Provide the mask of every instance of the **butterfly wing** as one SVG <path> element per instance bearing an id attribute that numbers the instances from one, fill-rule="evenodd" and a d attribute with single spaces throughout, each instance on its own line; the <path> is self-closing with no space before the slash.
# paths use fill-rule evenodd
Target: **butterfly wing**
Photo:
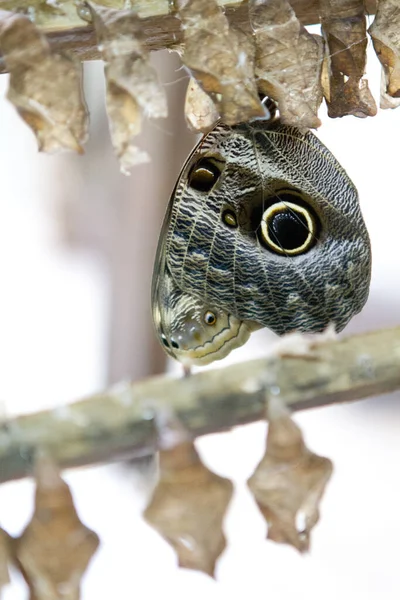
<path id="1" fill-rule="evenodd" d="M 166 265 L 179 288 L 219 307 L 243 321 L 254 321 L 280 334 L 294 330 L 307 331 L 321 331 L 332 321 L 340 331 L 363 306 L 368 296 L 371 265 L 370 243 L 360 208 L 356 189 L 344 170 L 326 147 L 310 132 L 302 133 L 296 128 L 284 126 L 280 122 L 257 121 L 232 127 L 219 125 L 200 142 L 183 169 L 172 196 L 161 241 Z M 300 220 L 293 208 L 298 202 L 303 212 L 312 214 L 316 225 L 311 235 L 313 239 L 308 250 L 294 255 L 283 247 L 281 253 L 266 244 L 262 234 L 263 217 L 274 203 L 286 208 L 286 216 Z M 206 160 L 217 164 L 217 176 L 211 189 L 200 189 L 193 176 L 194 170 Z M 309 222 L 299 212 L 304 228 Z"/>

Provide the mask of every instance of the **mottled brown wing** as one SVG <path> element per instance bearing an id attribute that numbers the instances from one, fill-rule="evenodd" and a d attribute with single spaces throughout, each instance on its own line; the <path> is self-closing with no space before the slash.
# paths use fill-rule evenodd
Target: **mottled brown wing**
<path id="1" fill-rule="evenodd" d="M 183 169 L 171 199 L 161 239 L 162 255 L 176 285 L 183 290 L 218 306 L 242 320 L 255 321 L 281 335 L 293 330 L 308 331 L 321 331 L 332 321 L 340 331 L 353 316 L 361 310 L 368 296 L 371 264 L 369 237 L 361 213 L 356 189 L 346 173 L 326 147 L 310 132 L 302 133 L 295 128 L 284 126 L 278 121 L 261 121 L 230 127 L 219 125 L 200 142 Z M 261 234 L 261 221 L 266 208 L 274 202 L 287 202 L 291 197 L 310 210 L 318 224 L 311 247 L 298 255 L 271 251 Z M 194 186 L 193 172 L 203 160 L 215 161 L 219 170 L 213 189 L 205 191 Z M 228 226 L 226 213 L 232 214 L 238 226 Z"/>

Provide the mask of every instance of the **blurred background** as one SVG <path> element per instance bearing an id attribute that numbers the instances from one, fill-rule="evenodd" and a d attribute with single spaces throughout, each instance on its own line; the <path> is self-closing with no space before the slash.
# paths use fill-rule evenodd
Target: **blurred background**
<path id="1" fill-rule="evenodd" d="M 150 285 L 157 238 L 168 199 L 184 159 L 197 139 L 187 131 L 183 117 L 183 99 L 188 79 L 174 55 L 162 51 L 152 57 L 169 95 L 169 119 L 146 124 L 138 144 L 149 152 L 153 162 L 133 169 L 130 177 L 122 176 L 111 148 L 104 106 L 103 68 L 100 62 L 85 63 L 85 88 L 91 115 L 91 137 L 84 157 L 38 155 L 34 137 L 5 99 L 7 76 L 0 76 L 0 155 L 2 190 L 0 197 L 0 405 L 3 417 L 64 404 L 118 381 L 179 368 L 167 361 L 153 334 L 150 307 Z M 306 600 L 399 598 L 400 474 L 400 393 L 347 405 L 318 409 L 295 415 L 312 450 L 333 459 L 335 472 L 322 503 L 322 519 L 313 534 L 311 555 L 299 556 L 293 549 L 265 542 L 265 525 L 244 485 L 264 451 L 265 425 L 260 423 L 236 429 L 233 433 L 207 436 L 197 441 L 205 463 L 217 473 L 235 480 L 236 492 L 225 521 L 229 545 L 217 567 L 217 582 L 202 574 L 177 569 L 173 552 L 163 540 L 144 523 L 140 516 L 155 480 L 153 471 L 120 464 L 66 472 L 82 520 L 99 534 L 102 543 L 89 568 L 82 587 L 82 600 L 154 598 L 172 593 L 175 599 L 244 597 Z M 399 253 L 400 193 L 398 187 L 398 137 L 400 130 L 400 111 L 382 111 L 369 121 L 352 117 L 330 121 L 325 115 L 318 134 L 346 169 L 359 190 L 363 213 L 371 236 L 373 251 L 373 273 L 370 297 L 364 311 L 353 320 L 343 333 L 347 334 L 400 324 L 400 276 Z M 31 515 L 33 486 L 29 480 L 0 485 L 0 526 L 18 536 Z M 226 359 L 223 364 L 270 352 L 277 339 L 268 331 L 254 333 L 250 342 Z M 372 51 L 367 69 L 371 88 L 378 99 L 380 70 Z M 13 586 L 4 589 L 5 600 L 27 598 L 25 585 L 15 573 Z"/>

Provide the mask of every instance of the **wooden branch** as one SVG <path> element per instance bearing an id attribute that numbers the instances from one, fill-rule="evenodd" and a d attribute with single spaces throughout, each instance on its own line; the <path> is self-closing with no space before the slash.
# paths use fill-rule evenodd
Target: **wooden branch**
<path id="1" fill-rule="evenodd" d="M 44 448 L 63 468 L 111 461 L 154 453 L 157 448 L 156 415 L 175 414 L 193 436 L 222 431 L 263 418 L 266 397 L 279 396 L 293 411 L 359 399 L 400 389 L 400 327 L 370 333 L 320 345 L 313 350 L 313 358 L 273 357 L 255 360 L 216 370 L 207 371 L 182 379 L 174 379 L 164 376 L 115 387 L 105 392 L 60 408 L 14 418 L 3 423 L 0 430 L 0 482 L 20 478 L 30 474 L 34 455 L 38 448 Z"/>
<path id="2" fill-rule="evenodd" d="M 97 49 L 96 40 L 93 28 L 83 17 L 88 17 L 85 13 L 84 4 L 76 4 L 75 0 L 67 0 L 62 3 L 62 10 L 40 0 L 1 0 L 0 7 L 3 10 L 26 12 L 42 31 L 46 33 L 53 49 L 62 52 L 69 52 L 76 56 L 80 61 L 99 59 L 100 55 Z M 181 42 L 182 38 L 179 19 L 168 13 L 169 9 L 169 0 L 137 0 L 133 3 L 138 9 L 139 13 L 143 18 L 143 30 L 147 47 L 151 50 L 158 50 L 173 47 Z M 293 7 L 300 21 L 304 24 L 320 23 L 319 10 L 319 0 L 290 0 Z M 248 27 L 248 17 L 247 2 L 232 2 L 232 0 L 218 0 L 220 5 L 226 5 L 226 13 L 231 23 L 244 27 Z M 365 0 L 367 14 L 375 14 L 376 0 Z M 121 0 L 107 0 L 107 7 L 123 8 Z M 7 71 L 0 54 L 0 73 Z"/>

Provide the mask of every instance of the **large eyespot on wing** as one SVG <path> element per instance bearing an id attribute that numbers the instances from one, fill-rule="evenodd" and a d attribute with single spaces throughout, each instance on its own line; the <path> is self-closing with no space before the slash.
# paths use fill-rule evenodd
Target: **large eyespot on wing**
<path id="1" fill-rule="evenodd" d="M 273 198 L 265 201 L 266 207 L 261 216 L 261 222 L 258 230 L 261 243 L 272 252 L 289 257 L 304 254 L 314 246 L 318 240 L 321 224 L 312 207 L 302 200 L 301 195 L 292 190 L 278 191 Z"/>

